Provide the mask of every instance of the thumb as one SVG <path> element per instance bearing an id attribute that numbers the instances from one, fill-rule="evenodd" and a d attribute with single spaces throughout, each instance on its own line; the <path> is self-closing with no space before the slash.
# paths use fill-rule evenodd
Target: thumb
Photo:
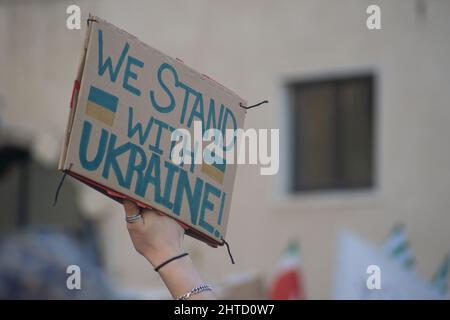
<path id="1" fill-rule="evenodd" d="M 123 204 L 125 211 L 127 217 L 133 216 L 141 212 L 139 208 L 134 202 L 124 199 L 123 202 Z"/>

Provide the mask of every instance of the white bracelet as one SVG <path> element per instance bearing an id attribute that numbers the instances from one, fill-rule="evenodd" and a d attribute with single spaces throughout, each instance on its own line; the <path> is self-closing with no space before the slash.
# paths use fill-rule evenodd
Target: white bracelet
<path id="1" fill-rule="evenodd" d="M 188 292 L 176 299 L 179 300 L 186 300 L 190 298 L 190 296 L 206 291 L 212 291 L 212 287 L 210 285 L 204 284 L 203 285 L 197 286 L 192 289 Z"/>

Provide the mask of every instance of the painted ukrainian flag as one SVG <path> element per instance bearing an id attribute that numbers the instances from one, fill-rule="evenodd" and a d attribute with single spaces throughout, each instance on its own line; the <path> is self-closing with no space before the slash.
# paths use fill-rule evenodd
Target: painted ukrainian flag
<path id="1" fill-rule="evenodd" d="M 115 96 L 94 86 L 90 87 L 86 109 L 86 114 L 93 118 L 106 124 L 106 125 L 113 126 L 118 104 L 118 97 Z"/>
<path id="2" fill-rule="evenodd" d="M 211 164 L 208 164 L 204 162 L 203 161 L 202 168 L 202 172 L 220 184 L 222 184 L 223 183 L 224 175 L 226 167 L 225 160 L 221 161 L 224 163 L 220 164 L 215 163 Z"/>

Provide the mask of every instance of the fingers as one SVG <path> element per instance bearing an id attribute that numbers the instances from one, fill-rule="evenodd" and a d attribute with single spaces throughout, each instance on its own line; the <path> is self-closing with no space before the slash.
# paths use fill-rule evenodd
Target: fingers
<path id="1" fill-rule="evenodd" d="M 133 231 L 140 230 L 141 226 L 145 225 L 144 224 L 144 217 L 141 212 L 141 210 L 134 202 L 124 199 L 123 204 L 125 211 L 126 217 L 130 217 L 134 216 L 138 214 L 141 214 L 141 219 L 133 221 L 134 222 L 127 222 L 127 227 L 129 231 Z"/>
<path id="2" fill-rule="evenodd" d="M 124 201 L 123 199 L 123 204 L 125 211 L 127 217 L 132 216 L 133 216 L 139 213 L 140 211 L 139 207 L 133 202 L 125 199 Z"/>
<path id="3" fill-rule="evenodd" d="M 124 210 L 125 208 L 126 217 L 129 217 L 134 216 L 139 213 L 142 217 L 142 219 L 134 222 L 132 223 L 127 223 L 128 228 L 130 231 L 130 228 L 134 229 L 134 226 L 141 225 L 145 225 L 146 221 L 150 219 L 153 215 L 154 214 L 163 215 L 163 214 L 156 210 L 152 208 L 145 209 L 143 210 L 133 202 L 129 200 L 125 199 L 123 201 Z"/>

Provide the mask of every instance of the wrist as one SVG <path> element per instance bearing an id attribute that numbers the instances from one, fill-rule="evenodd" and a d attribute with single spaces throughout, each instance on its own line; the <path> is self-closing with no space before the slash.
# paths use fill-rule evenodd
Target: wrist
<path id="1" fill-rule="evenodd" d="M 158 272 L 164 282 L 175 299 L 179 298 L 189 292 L 194 288 L 204 283 L 203 279 L 201 278 L 193 264 L 192 259 L 188 256 L 175 260 L 162 267 Z M 215 297 L 211 290 L 194 295 L 189 299 L 214 299 Z"/>
<path id="2" fill-rule="evenodd" d="M 148 250 L 148 251 L 144 253 L 144 257 L 150 262 L 153 267 L 156 267 L 168 260 L 185 252 L 181 246 L 172 246 L 162 245 L 164 246 L 159 246 L 159 247 L 152 250 Z"/>

